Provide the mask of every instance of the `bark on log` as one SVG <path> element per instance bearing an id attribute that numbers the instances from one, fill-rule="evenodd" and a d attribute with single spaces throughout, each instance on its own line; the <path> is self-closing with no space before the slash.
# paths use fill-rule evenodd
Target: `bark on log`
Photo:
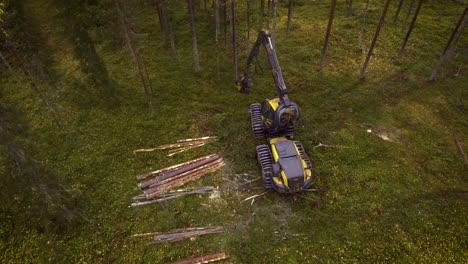
<path id="1" fill-rule="evenodd" d="M 202 157 L 198 158 L 193 160 L 178 164 L 168 167 L 143 174 L 137 175 L 136 178 L 138 181 L 143 180 L 152 176 L 160 173 L 169 171 L 174 170 L 183 166 L 184 166 L 203 160 L 207 159 L 216 155 L 218 154 L 212 154 Z"/>
<path id="2" fill-rule="evenodd" d="M 154 235 L 153 241 L 146 244 L 147 245 L 148 245 L 165 242 L 174 242 L 182 240 L 187 238 L 204 235 L 211 234 L 221 233 L 224 232 L 224 228 L 221 226 L 217 226 L 215 227 L 209 227 L 201 229 L 193 230 L 180 230 L 180 231 Z"/>
<path id="3" fill-rule="evenodd" d="M 153 189 L 150 185 L 151 189 L 147 190 L 148 194 L 145 193 L 147 199 L 151 199 L 167 192 L 177 187 L 179 187 L 188 183 L 199 179 L 207 174 L 215 171 L 226 164 L 223 162 L 216 162 L 216 164 L 203 170 L 200 170 L 194 173 L 187 173 L 184 177 L 180 176 L 175 176 L 171 181 L 167 182 L 162 185 L 157 185 Z"/>
<path id="4" fill-rule="evenodd" d="M 138 184 L 138 188 L 140 189 L 144 189 L 154 184 L 162 182 L 170 178 L 188 171 L 193 170 L 199 167 L 201 167 L 214 161 L 219 159 L 219 155 L 215 155 L 211 157 L 194 163 L 193 163 L 182 166 L 176 169 L 175 169 L 165 172 L 159 174 L 161 175 L 152 180 Z"/>
<path id="5" fill-rule="evenodd" d="M 149 189 L 145 190 L 144 192 L 147 198 L 152 198 L 167 192 L 171 190 L 175 187 L 183 186 L 184 184 L 198 179 L 207 174 L 215 171 L 224 165 L 224 163 L 221 159 L 210 163 L 196 168 L 190 171 L 179 174 L 169 178 L 158 181 L 149 185 Z M 152 195 L 156 192 L 160 194 Z M 148 197 L 151 193 L 152 197 Z"/>
<path id="6" fill-rule="evenodd" d="M 174 262 L 173 264 L 193 264 L 210 263 L 222 260 L 229 258 L 229 255 L 224 252 L 220 252 L 222 253 L 218 253 L 201 257 L 199 257 L 192 259 L 187 260 L 178 262 Z"/>

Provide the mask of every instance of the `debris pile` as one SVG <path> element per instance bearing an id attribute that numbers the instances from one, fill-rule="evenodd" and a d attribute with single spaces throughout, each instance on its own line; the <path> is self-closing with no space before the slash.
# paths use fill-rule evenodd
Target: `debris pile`
<path id="1" fill-rule="evenodd" d="M 173 199 L 190 194 L 209 193 L 215 191 L 215 187 L 209 186 L 204 187 L 175 190 L 173 189 L 176 188 L 198 179 L 209 173 L 213 172 L 224 166 L 225 164 L 224 160 L 216 154 L 213 154 L 186 162 L 162 169 L 135 176 L 137 180 L 146 180 L 138 184 L 138 188 L 143 191 L 143 193 L 132 198 L 134 201 L 147 200 L 143 202 L 135 202 L 130 205 L 131 207 Z M 151 176 L 156 178 L 148 180 Z"/>
<path id="2" fill-rule="evenodd" d="M 176 144 L 171 144 L 161 145 L 157 147 L 153 148 L 145 149 L 138 149 L 133 151 L 134 154 L 142 152 L 149 152 L 157 150 L 168 150 L 168 152 L 167 156 L 172 156 L 176 154 L 180 153 L 196 148 L 215 141 L 217 140 L 217 136 L 205 136 L 207 137 L 194 138 L 184 139 L 180 139 L 176 141 Z"/>

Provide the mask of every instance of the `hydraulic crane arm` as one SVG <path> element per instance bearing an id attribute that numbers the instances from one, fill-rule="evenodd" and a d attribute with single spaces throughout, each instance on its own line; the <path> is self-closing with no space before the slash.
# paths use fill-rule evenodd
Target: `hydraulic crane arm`
<path id="1" fill-rule="evenodd" d="M 240 92 L 248 94 L 253 85 L 250 79 L 248 74 L 250 67 L 254 64 L 254 60 L 257 56 L 259 52 L 260 46 L 264 45 L 263 46 L 267 54 L 269 63 L 271 68 L 273 77 L 277 90 L 278 96 L 282 104 L 289 106 L 291 102 L 288 97 L 288 93 L 277 57 L 271 38 L 271 35 L 269 31 L 260 31 L 257 38 L 253 48 L 250 53 L 248 57 L 246 68 L 241 74 L 240 80 L 237 80 L 236 83 L 237 88 Z"/>

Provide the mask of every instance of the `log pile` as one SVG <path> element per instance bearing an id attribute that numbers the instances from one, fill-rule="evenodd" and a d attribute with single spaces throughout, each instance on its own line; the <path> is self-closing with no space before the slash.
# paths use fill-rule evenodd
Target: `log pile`
<path id="1" fill-rule="evenodd" d="M 210 263 L 222 260 L 229 258 L 229 255 L 224 252 L 220 252 L 222 253 L 218 253 L 206 256 L 194 258 L 194 259 L 187 260 L 178 262 L 174 262 L 173 264 L 195 264 Z"/>
<path id="2" fill-rule="evenodd" d="M 153 237 L 153 241 L 147 243 L 146 245 L 150 245 L 158 243 L 167 242 L 174 242 L 182 240 L 188 238 L 192 238 L 203 235 L 220 233 L 224 232 L 224 228 L 221 226 L 216 226 L 212 227 L 199 227 L 179 229 L 175 229 L 170 231 L 166 233 L 158 233 L 160 232 L 153 233 L 134 234 L 133 237 L 144 237 L 151 236 Z"/>
<path id="3" fill-rule="evenodd" d="M 177 198 L 185 195 L 192 194 L 209 193 L 214 191 L 214 187 L 209 186 L 198 188 L 174 190 L 176 188 L 198 179 L 209 173 L 213 172 L 225 165 L 223 159 L 216 154 L 206 156 L 162 169 L 150 172 L 136 176 L 137 180 L 147 180 L 138 184 L 138 188 L 143 191 L 143 193 L 134 197 L 133 200 L 137 201 L 146 199 L 148 201 L 142 202 L 135 202 L 129 206 L 131 207 L 140 205 L 153 203 Z M 148 179 L 151 177 L 155 177 L 152 179 Z"/>
<path id="4" fill-rule="evenodd" d="M 181 153 L 192 149 L 198 147 L 205 145 L 205 144 L 213 142 L 217 140 L 217 136 L 207 136 L 205 137 L 196 138 L 182 139 L 178 139 L 175 144 L 168 144 L 157 146 L 159 147 L 144 149 L 138 149 L 133 151 L 134 154 L 144 152 L 149 152 L 157 150 L 168 150 L 168 155 L 169 157 L 179 153 Z"/>

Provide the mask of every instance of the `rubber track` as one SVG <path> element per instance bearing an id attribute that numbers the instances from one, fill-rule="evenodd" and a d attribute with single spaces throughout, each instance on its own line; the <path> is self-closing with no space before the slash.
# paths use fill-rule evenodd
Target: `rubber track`
<path id="1" fill-rule="evenodd" d="M 293 126 L 287 126 L 285 130 L 282 132 L 282 136 L 292 139 L 294 135 L 294 131 L 295 127 Z"/>
<path id="2" fill-rule="evenodd" d="M 261 116 L 261 104 L 257 103 L 255 103 L 250 105 L 251 120 L 252 126 L 252 130 L 254 134 L 254 137 L 258 139 L 263 139 L 264 137 L 264 133 L 263 122 Z"/>
<path id="3" fill-rule="evenodd" d="M 309 169 L 311 170 L 312 168 L 312 164 L 310 160 L 305 152 L 305 151 L 302 144 L 298 141 L 294 141 L 294 143 L 298 149 L 300 153 L 302 159 L 305 161 L 308 168 Z"/>
<path id="4" fill-rule="evenodd" d="M 272 157 L 270 149 L 267 145 L 260 145 L 256 147 L 258 161 L 261 167 L 262 172 L 262 176 L 265 188 L 269 189 L 273 188 L 272 178 L 273 174 L 272 161 Z"/>

